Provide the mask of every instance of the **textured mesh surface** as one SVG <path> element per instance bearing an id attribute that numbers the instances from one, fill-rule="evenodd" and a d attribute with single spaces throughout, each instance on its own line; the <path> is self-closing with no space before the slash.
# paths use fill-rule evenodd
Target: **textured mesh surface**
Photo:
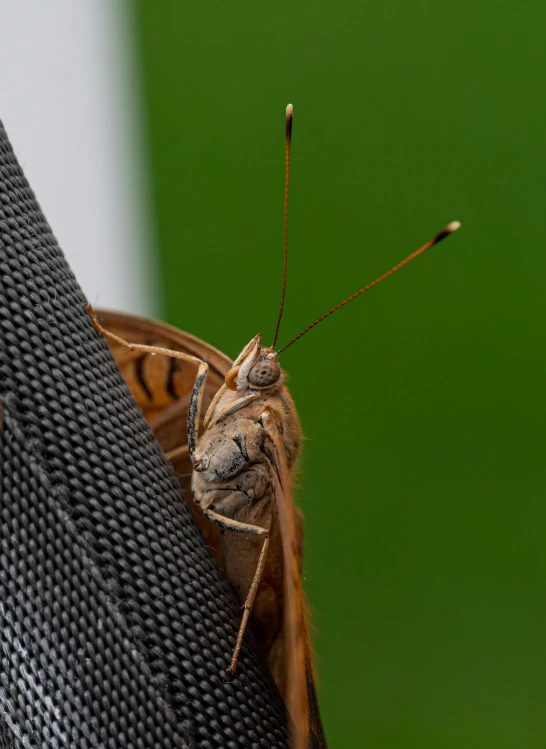
<path id="1" fill-rule="evenodd" d="M 3 426 L 0 437 L 0 747 L 287 747 L 284 709 L 261 662 L 248 645 L 244 646 L 236 679 L 226 674 L 241 609 L 214 563 L 179 492 L 177 481 L 112 361 L 106 343 L 97 336 L 83 308 L 85 300 L 22 173 L 0 123 L 0 392 L 3 408 Z"/>

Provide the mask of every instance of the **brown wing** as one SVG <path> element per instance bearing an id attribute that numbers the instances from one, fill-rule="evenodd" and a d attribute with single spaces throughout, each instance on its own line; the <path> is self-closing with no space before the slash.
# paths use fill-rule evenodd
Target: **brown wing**
<path id="1" fill-rule="evenodd" d="M 314 681 L 310 642 L 306 617 L 306 609 L 301 579 L 302 554 L 301 533 L 297 533 L 301 525 L 301 517 L 294 508 L 291 496 L 291 481 L 283 444 L 275 419 L 270 415 L 266 427 L 273 449 L 269 451 L 274 470 L 273 472 L 276 504 L 281 532 L 284 563 L 285 612 L 284 620 L 285 658 L 287 675 L 286 692 L 286 703 L 291 722 L 292 749 L 326 749 L 327 745 L 320 716 Z"/>
<path id="2" fill-rule="evenodd" d="M 158 355 L 143 354 L 106 339 L 115 360 L 140 408 L 174 467 L 193 514 L 209 545 L 214 549 L 217 559 L 221 562 L 220 530 L 206 519 L 192 501 L 191 482 L 192 467 L 187 448 L 187 436 L 186 429 L 189 400 L 197 372 L 197 366 L 193 363 Z M 209 372 L 203 399 L 202 415 L 205 414 L 212 399 L 224 381 L 224 377 L 232 365 L 232 361 L 217 349 L 187 333 L 164 323 L 137 316 L 112 311 L 96 310 L 97 318 L 107 330 L 130 342 L 178 350 L 192 355 L 209 363 Z M 200 434 L 204 433 L 201 420 Z"/>
<path id="3" fill-rule="evenodd" d="M 198 368 L 191 362 L 133 351 L 115 342 L 108 340 L 108 344 L 121 371 L 146 418 L 150 422 L 163 412 L 165 408 L 186 397 L 191 393 Z M 164 323 L 133 315 L 97 309 L 96 313 L 102 325 L 111 332 L 130 342 L 156 346 L 185 352 L 207 362 L 209 366 L 207 385 L 208 401 L 217 392 L 233 362 L 220 351 L 190 334 Z"/>

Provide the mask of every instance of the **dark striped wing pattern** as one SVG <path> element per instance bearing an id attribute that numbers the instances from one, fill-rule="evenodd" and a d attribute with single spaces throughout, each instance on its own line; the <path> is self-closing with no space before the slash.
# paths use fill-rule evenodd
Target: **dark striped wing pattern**
<path id="1" fill-rule="evenodd" d="M 197 372 L 197 366 L 192 363 L 159 355 L 144 354 L 107 339 L 110 350 L 140 408 L 173 466 L 192 512 L 207 542 L 214 550 L 219 564 L 222 556 L 219 529 L 204 518 L 201 512 L 192 502 L 191 481 L 192 466 L 188 455 L 186 426 L 189 400 Z M 202 419 L 213 397 L 224 382 L 224 378 L 232 363 L 228 357 L 210 345 L 185 332 L 164 323 L 128 314 L 111 311 L 97 310 L 98 319 L 105 328 L 129 342 L 161 347 L 185 352 L 209 363 L 209 370 L 202 408 Z M 201 420 L 200 433 L 204 432 Z"/>

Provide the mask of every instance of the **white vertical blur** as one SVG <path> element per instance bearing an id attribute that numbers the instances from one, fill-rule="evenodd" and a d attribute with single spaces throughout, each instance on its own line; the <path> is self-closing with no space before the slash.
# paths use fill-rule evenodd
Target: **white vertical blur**
<path id="1" fill-rule="evenodd" d="M 138 61 L 131 8 L 128 0 L 94 0 L 86 2 L 70 0 L 0 0 L 0 116 L 17 156 L 55 234 L 88 299 L 95 305 L 153 315 L 156 309 L 153 243 L 149 206 L 138 75 Z"/>

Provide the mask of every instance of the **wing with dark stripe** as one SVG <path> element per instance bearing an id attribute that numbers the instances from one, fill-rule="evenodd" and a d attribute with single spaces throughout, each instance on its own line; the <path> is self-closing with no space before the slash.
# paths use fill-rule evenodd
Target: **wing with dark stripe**
<path id="1" fill-rule="evenodd" d="M 197 373 L 197 364 L 161 355 L 142 354 L 107 338 L 111 351 L 134 397 L 173 466 L 193 515 L 207 542 L 214 550 L 218 561 L 221 562 L 221 549 L 219 529 L 208 521 L 192 501 L 191 482 L 192 467 L 187 448 L 187 419 L 190 397 Z M 221 385 L 232 364 L 229 358 L 213 347 L 185 332 L 163 323 L 140 317 L 112 311 L 97 310 L 96 314 L 102 325 L 109 331 L 129 342 L 165 348 L 185 352 L 209 363 L 209 372 L 202 405 L 202 416 L 206 413 L 208 406 Z M 199 432 L 203 432 L 202 418 Z"/>

